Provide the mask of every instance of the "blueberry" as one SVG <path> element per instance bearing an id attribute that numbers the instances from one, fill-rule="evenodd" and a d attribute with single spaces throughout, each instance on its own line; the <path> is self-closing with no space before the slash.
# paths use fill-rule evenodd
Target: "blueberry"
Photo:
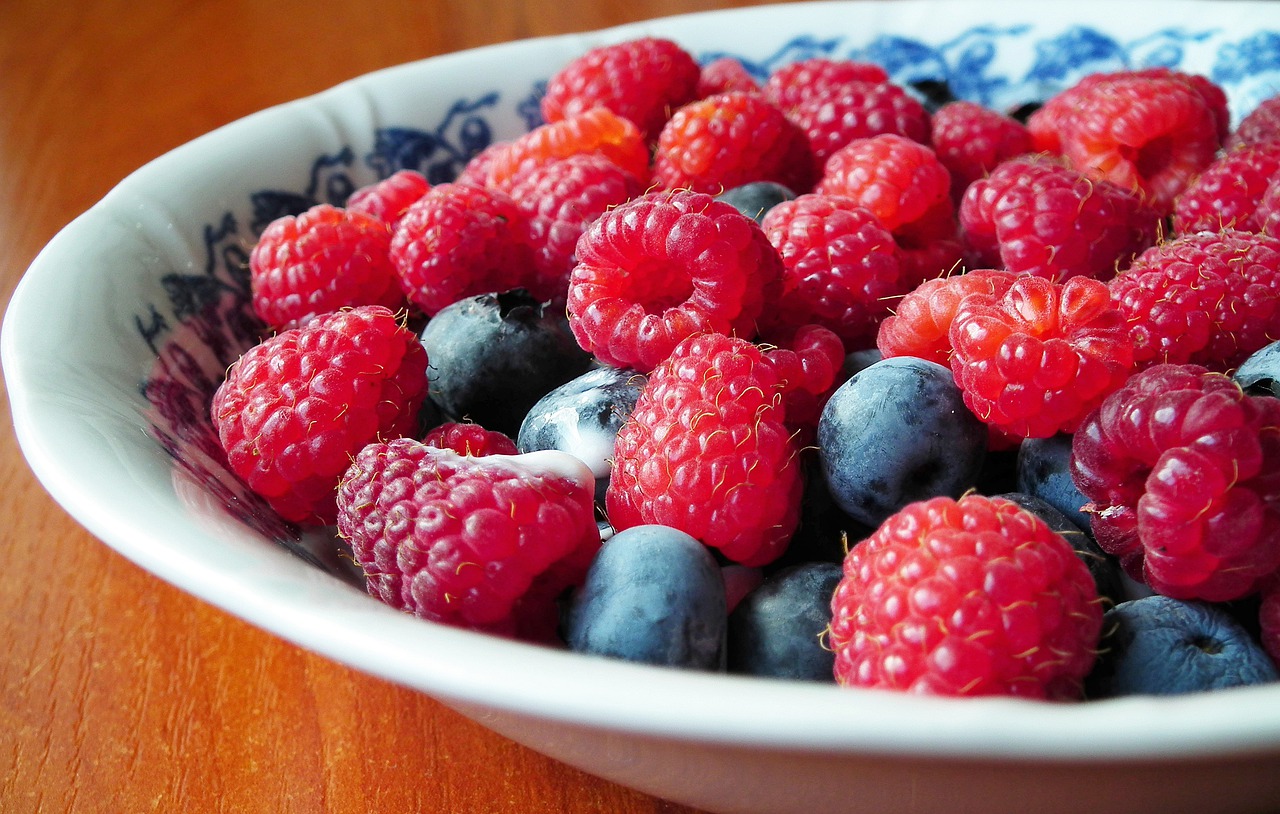
<path id="1" fill-rule="evenodd" d="M 997 495 L 1015 503 L 1040 517 L 1052 529 L 1067 540 L 1084 562 L 1094 579 L 1099 595 L 1105 599 L 1109 606 L 1114 606 L 1125 600 L 1127 596 L 1123 572 L 1117 560 L 1109 555 L 1067 515 L 1043 499 L 1030 495 L 1016 492 Z"/>
<path id="2" fill-rule="evenodd" d="M 1233 373 L 1233 379 L 1250 395 L 1280 397 L 1280 341 L 1276 341 L 1255 352 Z"/>
<path id="3" fill-rule="evenodd" d="M 825 633 L 831 619 L 831 598 L 842 575 L 842 567 L 834 563 L 816 562 L 792 566 L 769 577 L 754 591 L 746 596 L 730 616 L 728 632 L 728 671 L 737 673 L 796 680 L 833 681 L 834 652 L 824 647 Z"/>
<path id="4" fill-rule="evenodd" d="M 803 563 L 818 561 L 841 564 L 849 547 L 870 535 L 875 530 L 852 519 L 836 503 L 822 474 L 820 461 L 812 449 L 805 449 L 801 458 L 804 481 L 799 524 L 783 554 L 765 568 L 771 573 Z"/>
<path id="5" fill-rule="evenodd" d="M 1071 477 L 1069 466 L 1073 438 L 1067 434 L 1059 434 L 1048 438 L 1032 438 L 1024 440 L 1018 451 L 1016 489 L 1020 492 L 1040 498 L 1064 513 L 1075 525 L 1091 534 L 1091 523 L 1089 515 L 1081 509 L 1089 500 L 1079 491 Z"/>
<path id="6" fill-rule="evenodd" d="M 823 473 L 834 501 L 855 520 L 874 528 L 908 503 L 941 495 L 958 497 L 975 484 L 985 458 L 988 428 L 966 408 L 949 368 L 915 357 L 893 357 L 877 362 L 856 374 L 833 393 L 820 416 L 817 438 Z"/>
<path id="7" fill-rule="evenodd" d="M 644 378 L 633 371 L 601 367 L 589 371 L 550 391 L 531 407 L 521 424 L 516 442 L 520 452 L 555 449 L 569 453 L 586 463 L 596 477 L 596 501 L 602 504 L 609 480 L 610 464 L 617 432 L 633 409 L 644 384 Z"/>
<path id="8" fill-rule="evenodd" d="M 456 302 L 439 311 L 422 330 L 421 340 L 428 353 L 430 396 L 450 420 L 469 420 L 514 438 L 527 411 L 547 392 L 588 370 L 593 358 L 578 346 L 562 313 L 558 314 L 520 288 L 505 293 L 479 295 Z"/>
<path id="9" fill-rule="evenodd" d="M 794 199 L 797 194 L 789 188 L 776 182 L 760 181 L 745 184 L 725 190 L 715 197 L 720 200 L 730 204 L 759 224 L 768 211 L 779 203 Z"/>
<path id="10" fill-rule="evenodd" d="M 882 353 L 876 348 L 867 348 L 869 349 L 855 350 L 847 355 L 844 363 L 843 374 L 846 380 L 874 363 L 882 360 Z"/>
<path id="11" fill-rule="evenodd" d="M 1224 609 L 1206 603 L 1182 601 L 1155 595 L 1122 603 L 1105 614 L 1100 657 L 1086 681 L 1086 695 L 1092 699 L 1132 695 L 1173 695 L 1277 681 L 1277 670 L 1265 652 Z"/>
<path id="12" fill-rule="evenodd" d="M 946 79 L 928 78 L 911 81 L 907 85 L 908 91 L 919 100 L 929 113 L 933 113 L 945 105 L 958 100 Z"/>
<path id="13" fill-rule="evenodd" d="M 723 666 L 727 621 L 725 586 L 719 565 L 706 546 L 684 532 L 661 526 L 636 526 L 613 535 L 601 548 L 566 613 L 565 640 L 571 650 L 649 664 L 719 671 Z"/>

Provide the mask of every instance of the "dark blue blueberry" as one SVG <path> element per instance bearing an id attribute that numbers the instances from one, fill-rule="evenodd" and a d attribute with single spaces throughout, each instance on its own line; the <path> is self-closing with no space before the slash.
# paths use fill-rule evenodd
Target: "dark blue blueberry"
<path id="1" fill-rule="evenodd" d="M 945 79 L 929 78 L 910 81 L 906 87 L 909 93 L 917 98 L 929 113 L 933 113 L 945 105 L 958 100 L 958 98 Z"/>
<path id="2" fill-rule="evenodd" d="M 797 194 L 785 185 L 767 181 L 746 183 L 729 189 L 715 196 L 720 200 L 732 205 L 745 215 L 760 223 L 767 212 L 779 203 L 794 199 Z"/>
<path id="3" fill-rule="evenodd" d="M 949 368 L 913 357 L 894 357 L 875 363 L 853 376 L 833 393 L 820 417 L 817 438 L 823 473 L 834 501 L 852 518 L 872 528 L 909 503 L 938 496 L 958 497 L 975 484 L 985 457 L 989 429 L 966 408 Z"/>
<path id="4" fill-rule="evenodd" d="M 534 404 L 523 420 L 516 441 L 520 452 L 554 449 L 566 452 L 577 457 L 589 466 L 596 477 L 596 501 L 602 504 L 609 480 L 610 463 L 617 432 L 632 411 L 644 384 L 644 377 L 632 371 L 601 367 L 589 371 L 552 390 Z"/>
<path id="5" fill-rule="evenodd" d="M 849 547 L 869 536 L 875 530 L 849 517 L 834 500 L 822 474 L 820 461 L 812 449 L 805 449 L 801 458 L 804 483 L 801 504 L 800 522 L 785 551 L 778 559 L 765 567 L 770 574 L 806 562 L 842 563 Z"/>
<path id="6" fill-rule="evenodd" d="M 621 531 L 605 542 L 589 570 L 584 583 L 572 599 L 565 620 L 565 640 L 572 651 L 650 664 L 709 670 L 723 669 L 727 620 L 725 588 L 719 565 L 706 546 L 684 532 L 661 526 L 638 526 Z"/>
<path id="7" fill-rule="evenodd" d="M 1053 530 L 1069 542 L 1087 566 L 1094 579 L 1099 595 L 1105 599 L 1109 607 L 1126 600 L 1125 583 L 1122 570 L 1117 560 L 1109 555 L 1067 515 L 1043 499 L 1016 491 L 997 495 L 1015 503 L 1040 517 Z"/>
<path id="8" fill-rule="evenodd" d="M 1174 695 L 1277 681 L 1277 670 L 1267 654 L 1226 611 L 1217 606 L 1154 595 L 1122 603 L 1105 613 L 1099 659 L 1086 681 L 1086 695 L 1092 699 L 1134 695 Z"/>
<path id="9" fill-rule="evenodd" d="M 1233 373 L 1233 379 L 1250 395 L 1280 397 L 1280 341 L 1276 341 L 1255 352 Z"/>
<path id="10" fill-rule="evenodd" d="M 846 380 L 871 365 L 883 359 L 882 355 L 878 348 L 869 348 L 851 352 L 846 356 L 842 372 Z"/>
<path id="11" fill-rule="evenodd" d="M 825 647 L 825 632 L 831 620 L 831 598 L 843 572 L 839 564 L 814 562 L 790 567 L 769 577 L 755 590 L 744 598 L 730 616 L 728 634 L 728 668 L 730 672 L 777 678 L 816 681 L 833 681 L 834 653 Z"/>
<path id="12" fill-rule="evenodd" d="M 588 370 L 593 358 L 578 346 L 563 316 L 520 289 L 503 293 L 479 295 L 456 302 L 439 311 L 421 331 L 421 340 L 428 353 L 430 396 L 449 420 L 469 420 L 489 429 L 515 437 L 528 410 L 549 391 Z"/>
<path id="13" fill-rule="evenodd" d="M 1079 491 L 1071 477 L 1069 466 L 1073 438 L 1068 434 L 1059 434 L 1048 438 L 1030 438 L 1023 441 L 1018 451 L 1016 491 L 1042 499 L 1061 511 L 1077 526 L 1087 532 L 1091 533 L 1090 516 L 1081 509 L 1089 500 Z"/>

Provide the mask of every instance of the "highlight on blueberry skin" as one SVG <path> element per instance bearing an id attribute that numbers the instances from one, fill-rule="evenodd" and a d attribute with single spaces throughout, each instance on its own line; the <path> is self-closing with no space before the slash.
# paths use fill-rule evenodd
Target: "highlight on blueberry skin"
<path id="1" fill-rule="evenodd" d="M 843 573 L 840 565 L 827 562 L 811 562 L 786 568 L 770 576 L 739 603 L 729 618 L 727 667 L 729 672 L 782 679 L 834 682 L 834 653 L 825 646 L 825 632 L 830 622 L 832 595 Z"/>
<path id="2" fill-rule="evenodd" d="M 1121 603 L 1104 614 L 1101 653 L 1086 683 L 1086 697 L 1094 699 L 1135 695 L 1177 695 L 1278 681 L 1277 669 L 1264 650 L 1224 608 L 1203 602 L 1175 600 L 1158 594 Z"/>
<path id="3" fill-rule="evenodd" d="M 713 671 L 724 667 L 727 614 L 725 589 L 719 566 L 708 548 L 690 535 L 666 526 L 640 525 L 621 531 L 605 542 L 593 562 L 583 584 L 571 600 L 565 617 L 564 638 L 570 650 L 640 663 Z"/>
<path id="4" fill-rule="evenodd" d="M 835 502 L 852 518 L 873 528 L 910 502 L 940 496 L 958 497 L 977 482 L 987 450 L 988 429 L 966 406 L 949 369 L 937 363 L 903 355 L 881 360 L 858 372 L 833 393 L 820 416 L 817 437 L 823 473 Z"/>
<path id="5" fill-rule="evenodd" d="M 795 199 L 796 193 L 789 188 L 779 183 L 768 181 L 758 181 L 732 187 L 714 197 L 731 205 L 760 225 L 766 213 L 779 203 Z"/>
<path id="6" fill-rule="evenodd" d="M 1232 374 L 1232 378 L 1250 395 L 1280 397 L 1280 339 L 1262 348 L 1254 353 Z"/>

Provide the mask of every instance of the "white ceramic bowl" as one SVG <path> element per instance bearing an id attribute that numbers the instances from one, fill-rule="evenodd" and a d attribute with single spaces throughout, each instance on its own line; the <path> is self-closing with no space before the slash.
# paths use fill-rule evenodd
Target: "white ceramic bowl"
<path id="1" fill-rule="evenodd" d="M 1003 699 L 946 700 L 636 666 L 509 642 L 431 624 L 394 612 L 367 596 L 324 539 L 296 538 L 217 464 L 203 405 L 226 367 L 251 341 L 243 260 L 259 228 L 285 210 L 318 201 L 340 202 L 353 187 L 406 166 L 446 179 L 475 148 L 526 129 L 540 82 L 587 47 L 641 35 L 668 35 L 703 59 L 733 53 L 761 72 L 806 55 L 854 56 L 882 61 L 899 81 L 942 76 L 963 95 L 1000 107 L 1042 97 L 1089 71 L 1161 64 L 1207 73 L 1226 88 L 1238 116 L 1280 86 L 1280 4 L 1261 2 L 940 2 L 902 1 L 786 5 L 686 16 L 585 35 L 518 42 L 436 58 L 379 72 L 224 127 L 141 168 L 55 238 L 21 281 L 3 325 L 3 361 L 18 437 L 35 473 L 66 510 L 103 541 L 166 580 L 306 648 L 433 695 L 498 732 L 583 769 L 663 797 L 719 812 L 1197 812 L 1269 811 L 1280 807 L 1280 685 L 1174 698 L 1136 698 L 1064 706 Z"/>

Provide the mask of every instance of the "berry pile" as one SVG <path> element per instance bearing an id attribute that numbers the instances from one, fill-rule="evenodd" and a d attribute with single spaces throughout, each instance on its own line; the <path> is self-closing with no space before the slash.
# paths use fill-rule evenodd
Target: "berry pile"
<path id="1" fill-rule="evenodd" d="M 592 49 L 549 80 L 538 128 L 478 153 L 454 182 L 433 184 L 408 169 L 356 191 L 344 207 L 324 205 L 269 224 L 249 258 L 253 306 L 269 338 L 243 355 L 214 396 L 210 412 L 231 469 L 291 523 L 333 527 L 377 598 L 427 620 L 632 661 L 945 695 L 999 694 L 1058 700 L 1180 692 L 1276 680 L 1280 643 L 1280 181 L 1280 105 L 1268 102 L 1233 129 L 1224 93 L 1208 79 L 1162 68 L 1093 75 L 1043 102 L 1026 120 L 967 101 L 926 99 L 873 64 L 815 57 L 758 77 L 730 57 L 701 65 L 674 41 L 648 37 Z"/>

